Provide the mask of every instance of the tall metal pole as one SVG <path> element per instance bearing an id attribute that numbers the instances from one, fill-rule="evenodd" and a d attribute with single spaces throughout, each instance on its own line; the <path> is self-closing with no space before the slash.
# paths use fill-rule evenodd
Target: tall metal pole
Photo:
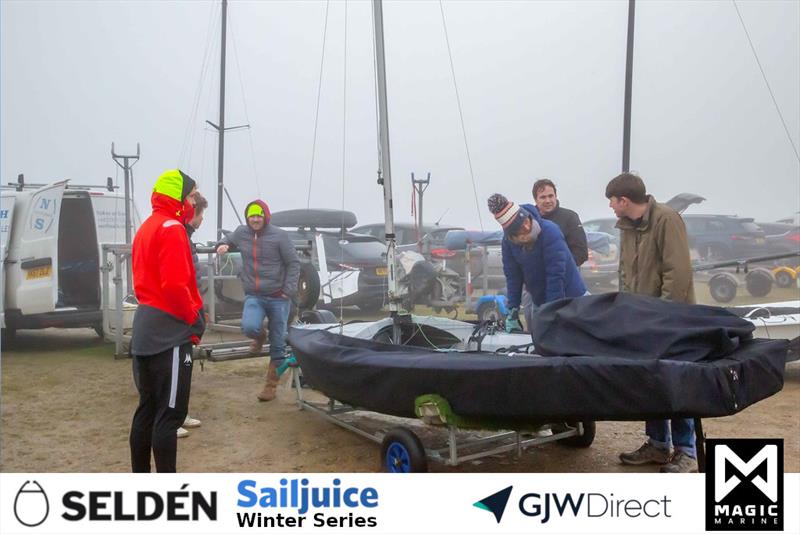
<path id="1" fill-rule="evenodd" d="M 423 180 L 419 180 L 415 179 L 415 174 L 411 172 L 412 186 L 417 194 L 418 199 L 417 222 L 417 229 L 418 233 L 417 238 L 417 246 L 420 253 L 424 253 L 423 246 L 423 242 L 422 240 L 424 236 L 423 223 L 423 201 L 424 193 L 430 182 L 430 172 L 427 173 L 427 178 Z"/>
<path id="2" fill-rule="evenodd" d="M 111 152 L 112 158 L 116 164 L 123 168 L 124 174 L 125 216 L 125 243 L 129 245 L 132 243 L 132 228 L 131 211 L 130 209 L 132 200 L 131 195 L 131 169 L 139 159 L 140 155 L 140 146 L 137 142 L 137 151 L 136 155 L 122 155 L 116 154 L 114 142 L 112 142 Z M 126 274 L 127 290 L 130 292 L 133 286 L 132 281 L 132 272 L 128 265 L 126 269 Z M 133 159 L 133 163 L 129 162 Z"/>
<path id="3" fill-rule="evenodd" d="M 627 45 L 626 62 L 625 87 L 624 117 L 623 134 L 623 144 L 622 171 L 627 173 L 630 169 L 630 150 L 631 116 L 632 84 L 633 58 L 634 36 L 635 6 L 635 0 L 629 0 L 628 13 Z"/>
<path id="4" fill-rule="evenodd" d="M 218 150 L 218 174 L 217 207 L 217 240 L 221 239 L 222 235 L 224 189 L 223 175 L 224 163 L 225 110 L 225 84 L 226 48 L 226 29 L 227 7 L 227 0 L 222 0 L 221 27 L 220 81 L 220 87 L 219 94 L 220 98 L 219 111 L 219 122 L 217 126 L 219 135 Z"/>
<path id="5" fill-rule="evenodd" d="M 375 49 L 378 101 L 379 138 L 381 151 L 381 167 L 378 173 L 378 183 L 382 185 L 384 193 L 385 235 L 387 246 L 388 290 L 389 309 L 392 316 L 396 317 L 399 310 L 397 291 L 397 275 L 395 267 L 395 254 L 396 240 L 393 216 L 393 207 L 389 139 L 387 95 L 385 67 L 384 34 L 383 29 L 382 0 L 373 0 L 373 12 L 375 31 Z M 398 329 L 395 323 L 394 339 L 397 343 Z"/>

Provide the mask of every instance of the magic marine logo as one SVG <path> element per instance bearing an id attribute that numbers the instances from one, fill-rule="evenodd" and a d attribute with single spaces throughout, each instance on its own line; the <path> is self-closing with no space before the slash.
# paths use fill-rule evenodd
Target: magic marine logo
<path id="1" fill-rule="evenodd" d="M 783 530 L 783 439 L 708 439 L 706 485 L 706 530 L 724 531 L 757 530 L 767 531 Z"/>

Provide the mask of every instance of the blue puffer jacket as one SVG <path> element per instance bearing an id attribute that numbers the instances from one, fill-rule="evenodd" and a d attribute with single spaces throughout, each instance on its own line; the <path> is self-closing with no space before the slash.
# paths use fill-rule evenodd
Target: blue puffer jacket
<path id="1" fill-rule="evenodd" d="M 502 244 L 502 257 L 504 273 L 506 278 L 508 303 L 509 308 L 519 308 L 523 283 L 531 295 L 534 303 L 538 306 L 561 298 L 583 296 L 587 291 L 562 233 L 558 225 L 542 218 L 534 205 L 522 204 L 521 208 L 529 212 L 541 226 L 541 232 L 532 248 L 528 250 L 504 238 Z"/>

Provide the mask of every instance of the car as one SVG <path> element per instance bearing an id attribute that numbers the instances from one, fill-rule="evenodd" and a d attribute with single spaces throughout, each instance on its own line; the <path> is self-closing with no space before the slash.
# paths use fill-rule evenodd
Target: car
<path id="1" fill-rule="evenodd" d="M 320 278 L 321 292 L 318 307 L 331 308 L 354 305 L 364 311 L 377 311 L 385 304 L 388 287 L 385 244 L 375 236 L 354 232 L 358 220 L 352 212 L 339 210 L 317 209 L 300 209 L 272 213 L 271 223 L 286 229 L 294 242 L 311 243 Z"/>
<path id="2" fill-rule="evenodd" d="M 430 261 L 443 264 L 463 277 L 466 273 L 465 265 L 466 259 L 463 251 L 449 250 L 445 245 L 446 234 L 452 230 L 464 230 L 460 227 L 432 225 L 434 226 L 423 226 L 421 234 L 422 249 L 421 253 Z M 419 232 L 416 225 L 412 223 L 395 223 L 396 249 L 398 253 L 406 251 L 418 251 Z M 385 226 L 382 222 L 350 228 L 351 232 L 372 236 L 384 242 Z M 477 276 L 481 273 L 482 257 L 482 249 L 477 249 L 470 255 L 470 269 L 473 276 Z"/>
<path id="3" fill-rule="evenodd" d="M 315 307 L 334 310 L 341 306 L 355 306 L 364 311 L 376 311 L 384 305 L 388 287 L 385 246 L 381 241 L 373 237 L 347 231 L 347 227 L 357 223 L 354 213 L 336 210 L 308 209 L 304 210 L 291 210 L 272 213 L 270 223 L 285 229 L 298 252 L 301 262 L 301 269 L 298 292 L 294 302 L 301 310 Z M 241 270 L 241 255 L 237 252 L 218 257 L 219 274 L 230 277 L 216 282 L 216 309 L 219 319 L 240 317 L 244 295 L 239 280 L 230 276 L 238 276 Z M 200 257 L 201 269 L 205 272 L 207 260 Z M 201 280 L 200 289 L 203 294 L 206 290 L 206 283 Z"/>
<path id="4" fill-rule="evenodd" d="M 750 218 L 745 218 L 729 215 L 716 215 L 684 214 L 683 212 L 689 205 L 703 202 L 704 198 L 693 194 L 682 193 L 669 200 L 666 204 L 681 213 L 686 227 L 690 248 L 694 250 L 698 258 L 704 262 L 720 261 L 730 259 L 744 259 L 769 254 L 769 248 L 764 231 Z M 618 236 L 620 231 L 616 228 L 617 218 L 606 218 L 587 220 L 582 224 L 587 232 L 603 232 Z"/>
<path id="5" fill-rule="evenodd" d="M 767 223 L 757 222 L 758 226 L 764 231 L 768 254 L 795 254 L 800 253 L 800 226 L 794 224 L 780 223 Z M 797 257 L 783 260 L 778 260 L 780 263 L 788 265 L 796 265 Z"/>

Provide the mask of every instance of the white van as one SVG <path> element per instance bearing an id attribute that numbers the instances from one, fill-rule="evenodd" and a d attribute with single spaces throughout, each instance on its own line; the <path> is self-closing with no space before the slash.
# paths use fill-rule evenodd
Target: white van
<path id="1" fill-rule="evenodd" d="M 18 183 L 0 188 L 0 257 L 3 261 L 0 273 L 0 323 L 4 336 L 13 336 L 17 329 L 34 329 L 52 327 L 94 327 L 102 337 L 101 285 L 102 244 L 125 243 L 125 198 L 110 182 L 105 186 L 75 186 L 63 181 L 41 186 L 26 185 L 21 176 Z M 132 201 L 131 216 L 134 229 L 138 227 L 139 219 Z"/>

